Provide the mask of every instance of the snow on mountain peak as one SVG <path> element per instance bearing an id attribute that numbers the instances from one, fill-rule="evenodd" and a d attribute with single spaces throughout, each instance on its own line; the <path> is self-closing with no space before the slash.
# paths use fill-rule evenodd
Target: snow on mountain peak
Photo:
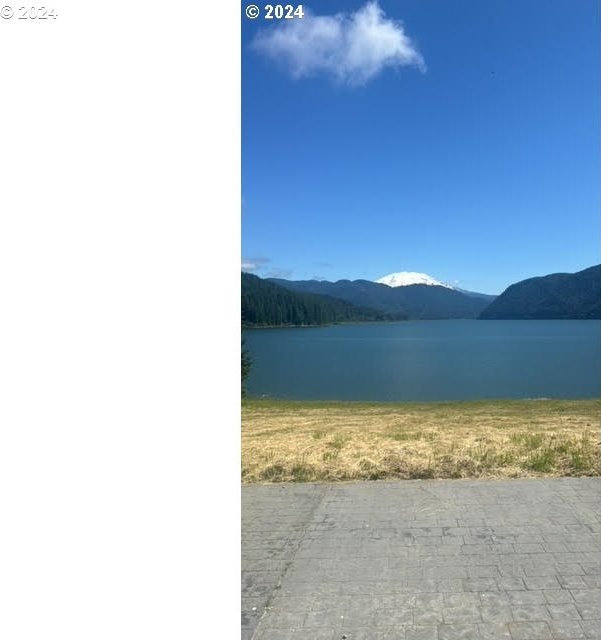
<path id="1" fill-rule="evenodd" d="M 429 275 L 424 273 L 403 271 L 390 274 L 376 280 L 376 282 L 387 285 L 391 287 L 396 287 L 413 285 L 418 284 L 432 286 L 440 286 L 452 289 L 456 289 L 452 286 L 437 280 Z"/>

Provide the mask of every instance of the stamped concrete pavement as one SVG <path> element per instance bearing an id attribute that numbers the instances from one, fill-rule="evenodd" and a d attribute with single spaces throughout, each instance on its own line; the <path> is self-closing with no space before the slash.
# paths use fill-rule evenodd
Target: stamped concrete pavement
<path id="1" fill-rule="evenodd" d="M 561 478 L 551 479 L 481 480 L 429 480 L 320 484 L 252 485 L 242 487 L 242 640 L 508 640 L 554 640 L 601 639 L 601 478 Z"/>

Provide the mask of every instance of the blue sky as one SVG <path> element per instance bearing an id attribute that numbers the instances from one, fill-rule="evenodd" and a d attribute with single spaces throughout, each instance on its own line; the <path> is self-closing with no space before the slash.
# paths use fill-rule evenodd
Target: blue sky
<path id="1" fill-rule="evenodd" d="M 470 290 L 497 294 L 517 280 L 549 273 L 577 271 L 600 262 L 599 8 L 596 0 L 453 0 L 382 0 L 378 3 L 326 1 L 302 5 L 312 13 L 299 22 L 242 18 L 242 247 L 244 268 L 263 277 L 272 275 L 292 279 L 376 279 L 394 271 L 420 271 Z"/>

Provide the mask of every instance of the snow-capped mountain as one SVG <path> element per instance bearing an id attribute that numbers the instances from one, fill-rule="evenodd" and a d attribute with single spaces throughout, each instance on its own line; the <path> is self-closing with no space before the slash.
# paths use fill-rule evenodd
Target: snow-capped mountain
<path id="1" fill-rule="evenodd" d="M 435 286 L 439 286 L 454 290 L 457 288 L 442 282 L 425 273 L 403 271 L 390 274 L 376 280 L 377 283 L 384 284 L 393 287 L 400 287 L 419 284 L 422 285 Z"/>

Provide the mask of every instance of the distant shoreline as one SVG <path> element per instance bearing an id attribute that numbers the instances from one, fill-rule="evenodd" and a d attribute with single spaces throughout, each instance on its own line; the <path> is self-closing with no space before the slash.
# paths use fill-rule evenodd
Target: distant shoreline
<path id="1" fill-rule="evenodd" d="M 241 330 L 254 329 L 270 329 L 301 328 L 319 328 L 343 325 L 381 324 L 387 323 L 388 324 L 398 322 L 407 322 L 409 319 L 397 319 L 393 320 L 368 320 L 344 321 L 322 324 L 284 325 L 242 325 Z"/>
<path id="2" fill-rule="evenodd" d="M 322 324 L 290 325 L 241 325 L 241 330 L 254 329 L 271 329 L 302 328 L 318 328 L 345 325 L 382 324 L 389 324 L 399 322 L 420 322 L 425 321 L 429 322 L 462 321 L 536 321 L 542 321 L 546 322 L 553 321 L 593 321 L 600 322 L 601 318 L 407 318 L 405 319 L 383 320 L 377 320 L 345 321 Z"/>

